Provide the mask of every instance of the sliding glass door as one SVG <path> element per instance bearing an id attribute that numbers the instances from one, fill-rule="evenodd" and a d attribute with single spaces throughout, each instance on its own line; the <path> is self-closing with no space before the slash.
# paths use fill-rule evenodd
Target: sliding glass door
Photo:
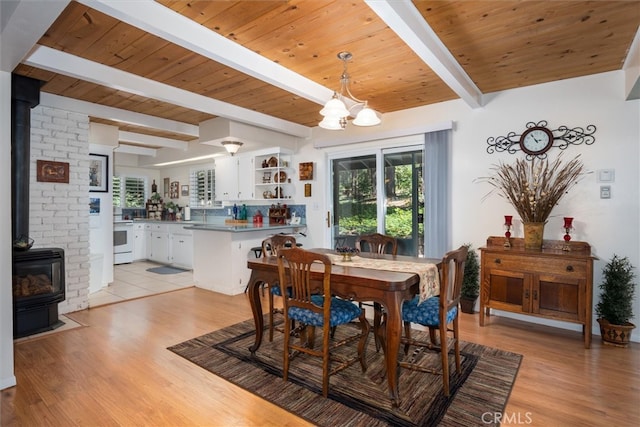
<path id="1" fill-rule="evenodd" d="M 368 154 L 331 159 L 332 185 L 332 239 L 335 246 L 354 246 L 356 237 L 361 234 L 377 232 L 397 237 L 399 241 L 399 254 L 414 255 L 423 255 L 424 231 L 423 217 L 424 209 L 423 182 L 423 150 L 418 147 L 405 147 L 378 151 Z"/>
<path id="2" fill-rule="evenodd" d="M 423 256 L 424 240 L 424 214 L 423 169 L 423 151 L 419 150 L 390 152 L 383 151 L 384 173 L 384 204 L 385 208 L 383 233 L 398 238 L 398 253 L 406 255 Z"/>

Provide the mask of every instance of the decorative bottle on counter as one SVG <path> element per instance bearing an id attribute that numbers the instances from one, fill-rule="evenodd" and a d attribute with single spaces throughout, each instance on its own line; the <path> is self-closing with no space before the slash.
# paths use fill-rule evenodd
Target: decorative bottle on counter
<path id="1" fill-rule="evenodd" d="M 247 220 L 247 209 L 246 204 L 243 204 L 241 208 L 240 209 L 239 219 L 242 220 Z"/>
<path id="2" fill-rule="evenodd" d="M 238 218 L 238 208 L 236 204 L 234 202 L 234 205 L 232 209 L 232 218 L 233 220 L 237 220 Z"/>

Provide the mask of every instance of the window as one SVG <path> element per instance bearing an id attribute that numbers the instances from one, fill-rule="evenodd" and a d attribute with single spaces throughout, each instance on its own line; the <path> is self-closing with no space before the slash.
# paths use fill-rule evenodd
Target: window
<path id="1" fill-rule="evenodd" d="M 147 178 L 143 177 L 115 176 L 112 181 L 113 183 L 113 205 L 117 207 L 126 208 L 144 208 L 147 197 Z"/>
<path id="2" fill-rule="evenodd" d="M 191 187 L 190 196 L 190 206 L 195 207 L 222 207 L 221 202 L 215 202 L 215 169 L 212 167 L 207 167 L 205 168 L 191 171 L 190 182 Z"/>

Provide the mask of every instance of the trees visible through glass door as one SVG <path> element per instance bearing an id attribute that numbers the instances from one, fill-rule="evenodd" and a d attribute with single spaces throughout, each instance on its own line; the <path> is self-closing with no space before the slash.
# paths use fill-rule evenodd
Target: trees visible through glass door
<path id="1" fill-rule="evenodd" d="M 377 232 L 397 237 L 399 241 L 399 254 L 414 255 L 422 255 L 424 230 L 423 217 L 424 203 L 422 169 L 422 150 L 405 150 L 397 150 L 366 155 L 332 160 L 333 223 L 332 234 L 334 246 L 354 246 L 357 235 Z"/>

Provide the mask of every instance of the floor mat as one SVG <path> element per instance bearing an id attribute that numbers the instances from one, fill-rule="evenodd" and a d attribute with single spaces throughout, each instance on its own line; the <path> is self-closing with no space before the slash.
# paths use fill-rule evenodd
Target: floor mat
<path id="1" fill-rule="evenodd" d="M 158 267 L 149 268 L 145 271 L 147 271 L 159 274 L 175 274 L 182 273 L 186 272 L 191 270 L 188 270 L 175 267 L 167 266 L 162 266 Z"/>

